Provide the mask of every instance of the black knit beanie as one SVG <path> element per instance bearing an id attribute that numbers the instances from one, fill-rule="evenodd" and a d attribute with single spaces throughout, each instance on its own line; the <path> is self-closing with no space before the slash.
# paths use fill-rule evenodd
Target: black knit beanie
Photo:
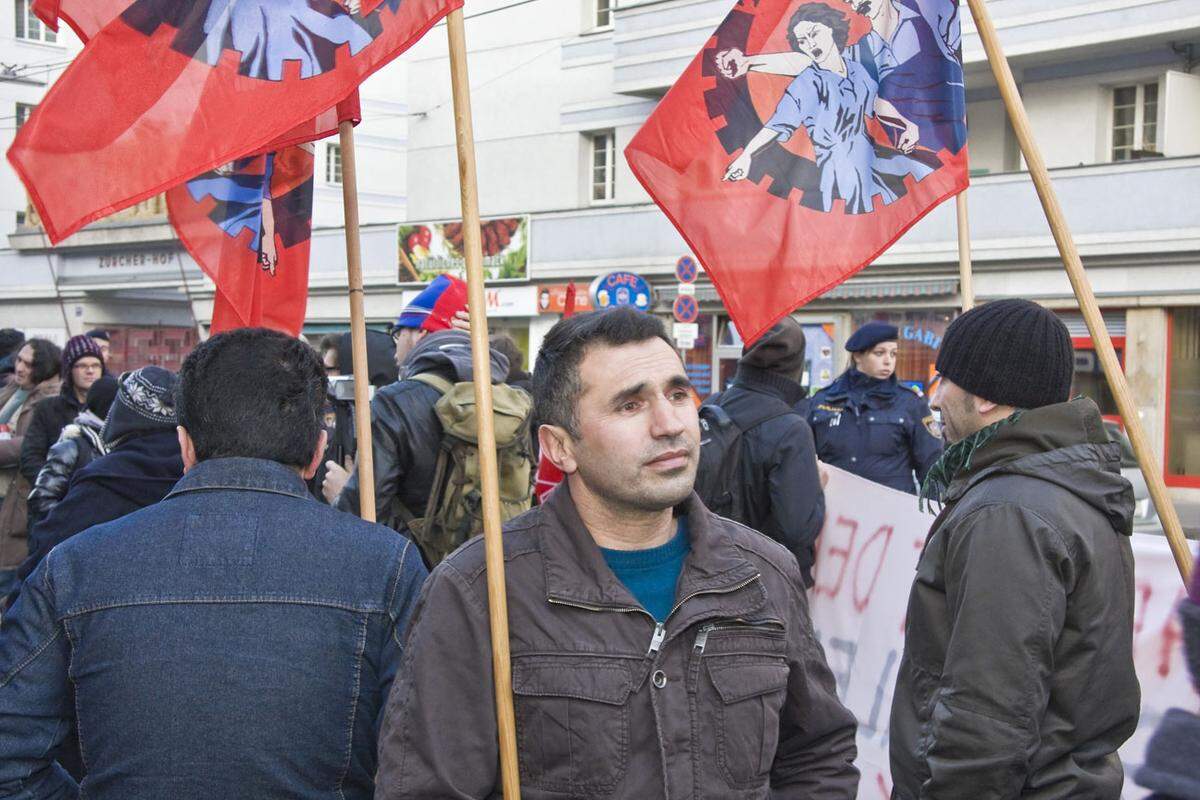
<path id="1" fill-rule="evenodd" d="M 1074 369 L 1074 352 L 1069 333 L 1063 322 L 1052 312 L 1028 300 L 1012 299 L 996 301 L 977 307 L 955 319 L 947 329 L 935 365 L 939 373 L 967 392 L 997 404 L 1029 409 L 1065 402 L 1069 399 Z"/>

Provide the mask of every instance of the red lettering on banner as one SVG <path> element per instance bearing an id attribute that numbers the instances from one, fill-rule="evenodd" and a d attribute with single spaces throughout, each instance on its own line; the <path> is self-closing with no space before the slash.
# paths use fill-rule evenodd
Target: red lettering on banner
<path id="1" fill-rule="evenodd" d="M 876 773 L 876 780 L 877 786 L 880 791 L 880 797 L 887 800 L 891 797 L 891 791 L 884 776 L 880 773 Z"/>
<path id="2" fill-rule="evenodd" d="M 836 581 L 831 585 L 814 584 L 814 595 L 826 594 L 831 597 L 836 597 L 840 592 L 850 560 L 859 523 L 855 520 L 839 515 L 836 524 L 850 529 L 849 540 L 845 547 L 830 546 L 825 552 L 828 558 L 837 557 L 842 558 L 842 564 L 838 572 Z"/>
<path id="3" fill-rule="evenodd" d="M 853 586 L 853 599 L 855 610 L 861 613 L 867 608 L 881 571 L 894 530 L 892 525 L 884 525 L 879 528 L 864 545 L 855 562 Z M 860 596 L 859 589 L 859 574 L 864 558 L 874 543 L 883 537 L 883 544 L 868 588 L 865 596 Z"/>
<path id="4" fill-rule="evenodd" d="M 1161 677 L 1165 678 L 1170 674 L 1172 657 L 1176 646 L 1182 639 L 1182 632 L 1176 614 L 1173 612 L 1168 615 L 1162 630 L 1160 649 L 1160 659 L 1158 667 L 1158 672 Z M 1181 588 L 1172 604 L 1172 609 L 1178 606 L 1179 601 L 1184 597 L 1185 593 Z"/>

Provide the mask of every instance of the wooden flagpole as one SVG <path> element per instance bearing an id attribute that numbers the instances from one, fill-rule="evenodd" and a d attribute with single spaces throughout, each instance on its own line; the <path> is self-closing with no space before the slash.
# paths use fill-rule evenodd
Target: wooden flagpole
<path id="1" fill-rule="evenodd" d="M 352 358 L 355 392 L 356 453 L 355 460 L 359 484 L 360 518 L 370 522 L 376 522 L 376 504 L 374 480 L 370 403 L 370 390 L 362 271 L 353 123 L 347 120 L 339 123 L 342 169 L 342 181 L 351 325 Z"/>
<path id="2" fill-rule="evenodd" d="M 452 88 L 463 218 L 463 232 L 469 299 L 475 395 L 478 418 L 478 448 L 480 465 L 489 613 L 502 792 L 505 800 L 519 800 L 520 794 L 511 674 L 510 647 L 498 483 L 499 477 L 494 428 L 490 362 L 473 128 L 463 12 L 459 7 L 447 17 Z"/>
<path id="3" fill-rule="evenodd" d="M 972 309 L 975 303 L 970 245 L 970 235 L 967 205 L 967 194 L 965 190 L 956 196 L 956 209 L 959 257 L 961 306 L 964 313 Z"/>
<path id="4" fill-rule="evenodd" d="M 1184 582 L 1190 585 L 1192 560 L 1177 512 L 1168 495 L 1160 466 L 1155 459 L 1126 379 L 1114 349 L 1093 292 L 1052 185 L 1010 67 L 1004 54 L 984 0 L 967 0 L 1041 203 L 1121 416 Z"/>

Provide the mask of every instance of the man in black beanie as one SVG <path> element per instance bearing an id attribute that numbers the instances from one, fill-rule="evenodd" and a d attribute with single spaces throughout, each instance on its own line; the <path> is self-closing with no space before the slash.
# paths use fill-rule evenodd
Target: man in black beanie
<path id="1" fill-rule="evenodd" d="M 1133 562 L 1130 541 L 1134 500 L 1132 487 L 1120 474 L 1120 450 L 1108 440 L 1097 406 L 1089 399 L 1070 400 L 1074 354 L 1067 329 L 1053 313 L 1023 299 L 987 303 L 957 318 L 948 329 L 936 365 L 942 377 L 931 406 L 941 411 L 947 449 L 925 482 L 923 496 L 943 505 L 921 555 L 908 607 L 906 643 L 893 701 L 890 734 L 893 798 L 1080 798 L 1118 800 L 1124 776 L 1117 750 L 1136 730 L 1141 696 L 1132 658 Z"/>
<path id="2" fill-rule="evenodd" d="M 711 510 L 763 533 L 787 547 L 797 558 L 806 587 L 811 587 L 814 546 L 824 521 L 824 502 L 812 432 L 804 417 L 793 409 L 805 394 L 801 382 L 807 341 L 800 324 L 789 315 L 743 351 L 732 387 L 701 408 L 702 443 L 696 490 Z"/>

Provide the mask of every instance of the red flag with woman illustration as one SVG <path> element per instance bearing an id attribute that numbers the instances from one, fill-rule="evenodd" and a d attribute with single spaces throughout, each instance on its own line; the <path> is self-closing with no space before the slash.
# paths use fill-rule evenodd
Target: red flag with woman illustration
<path id="1" fill-rule="evenodd" d="M 746 341 L 753 341 L 781 317 L 854 274 L 875 259 L 933 207 L 967 187 L 966 115 L 957 0 L 740 0 L 628 146 L 625 153 L 635 174 L 699 256 Z"/>
<path id="2" fill-rule="evenodd" d="M 295 127 L 309 122 L 354 92 L 361 81 L 409 47 L 462 0 L 383 0 L 368 2 L 354 10 L 335 0 L 134 0 L 95 35 L 18 132 L 7 156 L 25 185 L 54 244 L 88 223 L 249 153 L 262 152 Z"/>

